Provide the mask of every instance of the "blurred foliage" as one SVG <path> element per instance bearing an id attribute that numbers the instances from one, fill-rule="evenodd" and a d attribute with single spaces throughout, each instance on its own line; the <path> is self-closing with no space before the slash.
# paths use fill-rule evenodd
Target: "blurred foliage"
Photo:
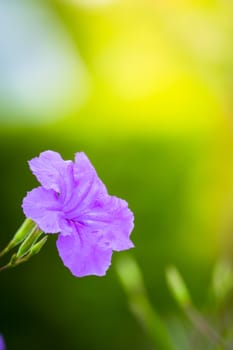
<path id="1" fill-rule="evenodd" d="M 220 332 L 232 337 L 233 331 L 230 327 L 233 317 L 230 269 L 218 267 L 219 261 L 232 261 L 232 219 L 233 171 L 232 162 L 233 140 L 232 136 L 233 26 L 233 6 L 230 0 L 201 1 L 165 0 L 58 0 L 42 1 L 14 0 L 10 2 L 0 1 L 0 156 L 1 166 L 0 241 L 2 249 L 24 219 L 20 204 L 26 192 L 38 184 L 28 170 L 27 161 L 45 149 L 60 151 L 65 159 L 71 159 L 76 151 L 85 150 L 111 193 L 126 199 L 135 214 L 135 229 L 132 236 L 136 248 L 129 252 L 137 261 L 144 278 L 149 300 L 167 326 L 178 349 L 210 349 L 210 345 L 192 328 L 176 305 L 166 286 L 164 271 L 172 263 L 181 270 L 197 306 Z M 40 254 L 27 264 L 0 275 L 0 330 L 4 335 L 9 349 L 120 349 L 152 349 L 153 345 L 127 308 L 127 301 L 114 269 L 116 259 L 125 253 L 115 253 L 110 271 L 105 278 L 90 277 L 78 280 L 65 270 L 57 255 L 55 244 L 56 237 L 52 236 Z"/>

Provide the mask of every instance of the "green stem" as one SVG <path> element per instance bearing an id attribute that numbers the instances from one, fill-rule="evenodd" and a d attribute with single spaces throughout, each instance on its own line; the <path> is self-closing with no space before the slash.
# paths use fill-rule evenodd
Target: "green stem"
<path id="1" fill-rule="evenodd" d="M 187 316 L 191 322 L 201 334 L 202 334 L 207 338 L 208 338 L 211 343 L 216 346 L 220 346 L 222 350 L 229 349 L 228 346 L 224 340 L 220 335 L 208 322 L 193 306 L 188 306 L 184 308 L 184 310 Z"/>
<path id="2" fill-rule="evenodd" d="M 211 343 L 216 346 L 220 346 L 220 349 L 225 350 L 229 348 L 225 341 L 220 335 L 208 322 L 194 306 L 188 289 L 181 275 L 177 269 L 173 265 L 167 269 L 166 274 L 167 282 L 170 289 L 179 306 L 182 308 L 188 318 L 198 331 L 202 334 L 207 338 L 208 338 Z"/>
<path id="3" fill-rule="evenodd" d="M 17 266 L 29 260 L 30 257 L 27 256 L 27 257 L 17 260 L 14 264 L 10 264 L 12 263 L 10 262 L 5 265 L 1 267 L 0 268 L 0 272 L 6 270 Z"/>
<path id="4" fill-rule="evenodd" d="M 12 267 L 9 263 L 5 265 L 0 267 L 0 272 Z"/>

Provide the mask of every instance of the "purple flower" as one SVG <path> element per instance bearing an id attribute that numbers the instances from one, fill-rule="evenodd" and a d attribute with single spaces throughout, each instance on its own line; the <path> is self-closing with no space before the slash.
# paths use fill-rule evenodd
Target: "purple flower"
<path id="1" fill-rule="evenodd" d="M 6 349 L 4 339 L 2 335 L 0 333 L 0 350 L 5 350 Z"/>
<path id="2" fill-rule="evenodd" d="M 112 251 L 119 251 L 131 248 L 133 244 L 129 237 L 133 227 L 133 214 L 129 209 L 126 201 L 109 195 L 105 186 L 99 178 L 94 168 L 87 157 L 83 152 L 76 153 L 75 162 L 69 161 L 64 161 L 58 153 L 51 151 L 45 151 L 38 157 L 32 159 L 29 163 L 30 168 L 42 186 L 38 187 L 27 193 L 22 205 L 25 215 L 35 221 L 41 230 L 47 233 L 58 233 L 57 248 L 64 265 L 69 268 L 73 275 L 77 276 L 94 275 L 103 276 L 111 263 Z"/>

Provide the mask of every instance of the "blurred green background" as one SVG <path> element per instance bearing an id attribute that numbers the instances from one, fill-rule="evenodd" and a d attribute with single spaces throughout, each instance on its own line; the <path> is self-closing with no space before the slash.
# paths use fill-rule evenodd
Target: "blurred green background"
<path id="1" fill-rule="evenodd" d="M 196 304 L 202 310 L 210 310 L 213 306 L 208 298 L 213 266 L 220 259 L 233 257 L 233 125 L 232 121 L 233 51 L 233 3 L 228 0 L 35 0 L 0 0 L 0 173 L 1 187 L 0 218 L 1 248 L 6 244 L 23 220 L 21 202 L 27 191 L 38 185 L 28 168 L 27 161 L 47 149 L 59 151 L 65 159 L 72 159 L 75 152 L 82 150 L 87 153 L 110 192 L 127 200 L 135 215 L 135 229 L 132 236 L 136 248 L 129 252 L 140 267 L 151 302 L 178 340 L 177 350 L 183 349 L 179 323 L 185 322 L 166 285 L 164 272 L 167 265 L 174 264 L 179 268 L 188 284 Z M 9 350 L 20 349 L 71 349 L 123 349 L 152 349 L 153 345 L 129 310 L 126 295 L 116 274 L 115 263 L 126 253 L 114 253 L 112 265 L 105 278 L 89 277 L 78 279 L 73 277 L 60 261 L 55 246 L 56 237 L 52 236 L 42 252 L 25 265 L 0 275 L 0 332 L 4 334 Z M 233 317 L 230 302 L 228 319 Z M 200 349 L 189 344 L 184 349 Z"/>

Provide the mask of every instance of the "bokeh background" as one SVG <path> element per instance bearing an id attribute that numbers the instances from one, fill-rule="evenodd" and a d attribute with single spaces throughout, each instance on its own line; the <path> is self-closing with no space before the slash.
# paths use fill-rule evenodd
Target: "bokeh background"
<path id="1" fill-rule="evenodd" d="M 170 294 L 165 279 L 165 269 L 170 264 L 175 264 L 183 274 L 198 308 L 209 313 L 214 309 L 209 297 L 213 268 L 218 260 L 233 258 L 233 123 L 232 119 L 233 101 L 233 4 L 230 0 L 35 0 L 0 0 L 0 183 L 1 190 L 0 213 L 0 242 L 2 249 L 24 219 L 20 203 L 26 192 L 36 186 L 37 182 L 28 169 L 27 160 L 48 149 L 60 152 L 65 159 L 72 159 L 75 152 L 82 150 L 86 152 L 111 193 L 126 199 L 135 214 L 135 227 L 132 237 L 136 247 L 128 253 L 139 265 L 151 302 L 173 335 L 178 349 L 195 349 L 181 329 L 189 326 Z M 0 332 L 4 334 L 8 350 L 21 349 L 68 350 L 110 349 L 133 350 L 152 349 L 153 345 L 129 309 L 126 294 L 116 273 L 115 264 L 125 253 L 114 254 L 111 268 L 104 278 L 90 277 L 75 279 L 62 264 L 57 254 L 54 235 L 39 255 L 23 266 L 0 274 Z M 232 319 L 233 311 L 228 303 L 228 319 Z"/>

